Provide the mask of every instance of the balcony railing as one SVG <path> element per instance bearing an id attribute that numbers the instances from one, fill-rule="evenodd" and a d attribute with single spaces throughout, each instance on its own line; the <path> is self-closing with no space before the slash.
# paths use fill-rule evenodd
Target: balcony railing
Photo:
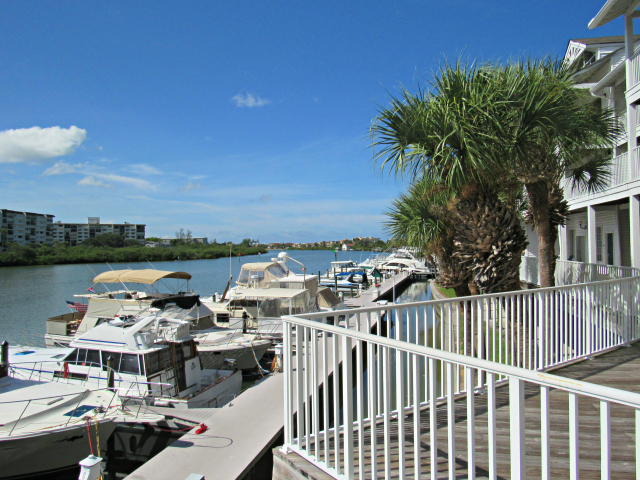
<path id="1" fill-rule="evenodd" d="M 555 286 L 561 286 L 614 279 L 631 278 L 629 277 L 640 276 L 640 269 L 629 267 L 624 267 L 611 265 L 586 263 L 573 261 L 556 260 L 555 279 Z M 535 285 L 540 285 L 539 276 L 539 262 L 538 257 L 528 256 L 523 256 L 520 269 L 520 280 Z"/>
<path id="2" fill-rule="evenodd" d="M 627 90 L 631 89 L 640 83 L 640 52 L 637 50 L 631 60 L 631 85 L 627 86 Z"/>
<path id="3" fill-rule="evenodd" d="M 456 479 L 456 426 L 461 413 L 455 408 L 457 399 L 466 398 L 466 448 L 469 478 L 474 478 L 476 459 L 488 450 L 488 478 L 496 478 L 496 455 L 509 455 L 511 478 L 525 478 L 525 429 L 524 388 L 537 390 L 541 398 L 541 420 L 537 425 L 541 446 L 542 478 L 550 478 L 550 390 L 568 394 L 569 410 L 567 431 L 569 439 L 568 468 L 572 478 L 579 478 L 578 401 L 600 406 L 599 428 L 594 425 L 590 435 L 601 435 L 601 478 L 611 478 L 610 405 L 631 406 L 630 426 L 640 414 L 640 398 L 638 394 L 537 372 L 640 338 L 640 277 L 564 287 L 352 310 L 352 322 L 346 327 L 326 325 L 327 315 L 318 314 L 284 317 L 285 445 L 335 478 L 391 478 L 391 469 L 400 478 L 420 478 L 422 464 L 430 457 L 431 478 L 438 478 L 438 458 L 443 450 L 447 452 L 448 478 Z M 479 438 L 474 429 L 476 391 L 488 392 L 488 431 Z M 508 382 L 509 423 L 496 426 L 496 385 Z M 496 450 L 496 438 L 509 435 L 510 453 Z M 368 332 L 377 318 L 376 335 Z M 428 436 L 420 420 L 430 425 Z M 635 445 L 636 459 L 640 453 L 640 445 Z M 329 389 L 331 368 L 333 387 Z"/>
<path id="4" fill-rule="evenodd" d="M 609 176 L 604 187 L 605 190 L 626 184 L 632 181 L 640 179 L 640 170 L 638 157 L 639 153 L 639 149 L 635 148 L 632 156 L 633 168 L 631 175 L 629 169 L 629 153 L 625 152 L 613 158 L 609 168 Z M 593 197 L 602 195 L 602 192 L 596 193 L 589 193 L 586 189 L 577 187 L 574 189 L 571 188 L 570 181 L 565 179 L 563 186 L 566 200 L 572 200 L 584 197 Z"/>

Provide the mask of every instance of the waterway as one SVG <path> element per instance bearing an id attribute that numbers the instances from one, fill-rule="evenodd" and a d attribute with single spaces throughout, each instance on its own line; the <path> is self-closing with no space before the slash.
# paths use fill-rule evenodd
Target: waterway
<path id="1" fill-rule="evenodd" d="M 160 270 L 185 271 L 191 274 L 192 278 L 189 282 L 189 289 L 205 296 L 217 291 L 222 294 L 231 274 L 236 280 L 242 264 L 253 262 L 267 261 L 278 255 L 279 251 L 272 251 L 267 254 L 218 259 L 146 263 L 87 264 L 42 266 L 12 267 L 0 267 L 0 341 L 6 340 L 15 345 L 44 346 L 44 336 L 46 328 L 45 318 L 70 312 L 65 301 L 74 301 L 73 295 L 85 293 L 87 289 L 93 285 L 93 278 L 100 273 L 110 270 L 155 268 Z M 320 270 L 324 274 L 333 260 L 351 260 L 358 262 L 366 260 L 374 252 L 343 252 L 302 250 L 288 252 L 291 257 L 305 265 L 307 274 L 317 274 Z M 301 266 L 290 260 L 288 264 L 294 272 L 301 273 Z M 166 281 L 167 288 L 174 286 L 175 282 Z"/>
<path id="2" fill-rule="evenodd" d="M 69 312 L 66 301 L 74 299 L 73 294 L 82 294 L 93 285 L 93 277 L 107 270 L 155 268 L 160 270 L 185 271 L 193 275 L 188 288 L 204 296 L 223 291 L 231 274 L 236 280 L 242 264 L 269 260 L 277 255 L 279 250 L 262 255 L 204 260 L 148 263 L 68 265 L 0 268 L 0 341 L 6 340 L 15 345 L 44 346 L 45 318 Z M 141 426 L 134 426 L 112 437 L 109 448 L 117 458 L 114 462 L 108 478 L 121 478 L 142 464 L 145 459 L 179 437 L 180 433 L 163 432 L 150 434 Z M 307 274 L 325 273 L 334 259 L 360 262 L 374 254 L 370 252 L 340 252 L 336 254 L 332 251 L 290 251 L 289 256 L 305 265 Z M 416 282 L 396 291 L 396 303 L 404 303 L 426 301 L 432 297 L 428 282 Z M 77 468 L 58 478 L 70 480 L 77 477 Z M 405 331 L 408 326 L 413 328 L 413 319 L 404 314 Z M 301 273 L 301 266 L 290 260 L 290 267 L 294 272 Z M 250 388 L 255 379 L 246 378 L 242 389 Z M 424 335 L 423 327 L 420 327 L 420 336 Z M 125 450 L 129 451 L 128 455 L 121 456 Z M 135 445 L 130 445 L 133 437 Z M 124 440 L 128 442 L 125 449 Z"/>

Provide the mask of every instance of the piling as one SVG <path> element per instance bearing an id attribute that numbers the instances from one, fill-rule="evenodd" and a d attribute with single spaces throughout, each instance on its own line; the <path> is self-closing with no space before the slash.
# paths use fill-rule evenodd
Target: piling
<path id="1" fill-rule="evenodd" d="M 0 378 L 4 377 L 8 375 L 9 365 L 9 343 L 5 340 L 1 345 L 0 350 L 1 354 L 0 355 Z"/>

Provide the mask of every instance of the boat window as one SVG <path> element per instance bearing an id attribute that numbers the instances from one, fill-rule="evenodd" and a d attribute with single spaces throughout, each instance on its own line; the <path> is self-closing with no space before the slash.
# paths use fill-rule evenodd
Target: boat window
<path id="1" fill-rule="evenodd" d="M 147 375 L 151 375 L 161 370 L 159 362 L 160 358 L 159 352 L 152 352 L 146 355 L 146 367 Z"/>
<path id="2" fill-rule="evenodd" d="M 127 373 L 137 375 L 139 375 L 138 355 L 134 354 L 128 354 L 124 353 L 121 360 L 119 372 L 123 373 Z"/>
<path id="3" fill-rule="evenodd" d="M 160 368 L 163 370 L 169 368 L 173 366 L 171 350 L 170 348 L 164 348 L 160 353 Z"/>
<path id="4" fill-rule="evenodd" d="M 78 364 L 84 364 L 87 350 L 85 349 L 80 348 L 79 350 L 78 348 L 78 356 L 76 362 Z"/>
<path id="5" fill-rule="evenodd" d="M 287 274 L 286 270 L 279 264 L 277 264 L 269 266 L 267 270 L 273 275 L 278 278 L 280 278 L 286 276 Z"/>
<path id="6" fill-rule="evenodd" d="M 109 357 L 113 357 L 114 361 L 114 367 L 113 367 L 115 371 L 118 371 L 118 367 L 120 362 L 121 353 L 117 352 L 102 351 L 101 353 L 102 359 L 102 365 L 106 367 L 107 365 L 108 359 Z"/>
<path id="7" fill-rule="evenodd" d="M 100 355 L 100 351 L 96 350 L 87 350 L 87 354 L 85 362 L 88 366 L 100 366 L 101 362 Z"/>
<path id="8" fill-rule="evenodd" d="M 67 356 L 64 360 L 67 362 L 72 363 L 76 363 L 77 356 L 78 350 L 76 349 L 74 349 L 71 353 L 67 355 Z"/>
<path id="9" fill-rule="evenodd" d="M 183 346 L 184 358 L 187 359 L 188 359 L 192 357 L 191 350 L 191 341 L 185 341 L 183 342 Z"/>

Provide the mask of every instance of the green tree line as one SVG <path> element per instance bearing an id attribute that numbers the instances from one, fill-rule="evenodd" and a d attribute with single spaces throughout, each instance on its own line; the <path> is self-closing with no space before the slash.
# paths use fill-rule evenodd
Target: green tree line
<path id="1" fill-rule="evenodd" d="M 116 235 L 100 235 L 77 246 L 72 247 L 64 243 L 57 243 L 53 246 L 34 244 L 23 246 L 15 244 L 9 244 L 6 251 L 0 254 L 0 267 L 7 266 L 44 265 L 113 262 L 135 262 L 212 259 L 229 256 L 230 252 L 230 244 L 214 244 L 206 245 L 198 243 L 181 244 L 168 247 L 146 247 L 134 241 L 130 241 Z M 254 255 L 268 251 L 263 246 L 251 247 L 246 241 L 240 244 L 231 245 L 231 255 L 236 256 Z"/>

